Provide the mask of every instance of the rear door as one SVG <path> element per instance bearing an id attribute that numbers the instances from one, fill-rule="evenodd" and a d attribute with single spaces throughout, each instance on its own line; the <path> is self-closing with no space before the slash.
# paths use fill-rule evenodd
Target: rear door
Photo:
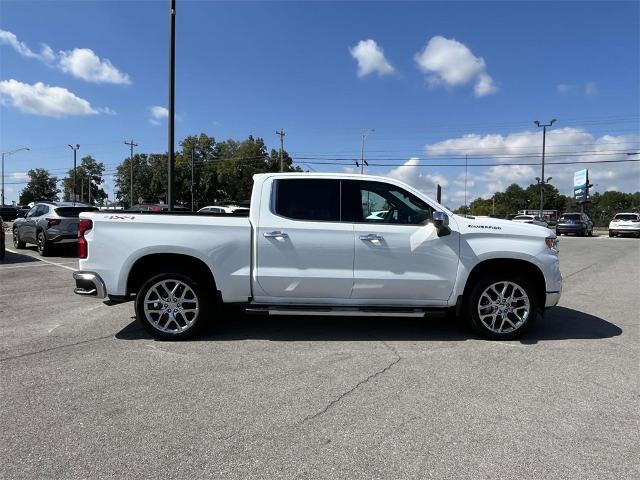
<path id="1" fill-rule="evenodd" d="M 355 257 L 354 262 L 354 283 L 352 298 L 361 299 L 366 303 L 395 303 L 406 301 L 428 304 L 439 304 L 449 299 L 454 287 L 459 259 L 459 234 L 454 225 L 449 234 L 440 236 L 432 222 L 434 208 L 411 193 L 395 185 L 374 181 L 344 181 L 343 186 L 343 206 L 350 205 L 356 208 L 350 213 L 354 218 Z"/>
<path id="2" fill-rule="evenodd" d="M 323 303 L 323 299 L 346 299 L 350 296 L 353 283 L 354 244 L 353 227 L 352 223 L 341 223 L 340 202 L 340 191 L 341 183 L 339 179 L 314 178 L 287 178 L 266 181 L 263 185 L 258 225 L 255 234 L 255 279 L 254 297 L 259 301 L 261 297 L 268 297 L 270 301 Z"/>

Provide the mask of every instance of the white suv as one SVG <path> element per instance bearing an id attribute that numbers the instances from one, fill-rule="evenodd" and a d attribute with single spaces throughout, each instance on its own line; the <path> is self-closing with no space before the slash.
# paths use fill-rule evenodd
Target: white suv
<path id="1" fill-rule="evenodd" d="M 634 235 L 640 237 L 640 214 L 636 213 L 619 213 L 614 216 L 609 225 L 609 237 L 612 237 L 622 235 Z"/>

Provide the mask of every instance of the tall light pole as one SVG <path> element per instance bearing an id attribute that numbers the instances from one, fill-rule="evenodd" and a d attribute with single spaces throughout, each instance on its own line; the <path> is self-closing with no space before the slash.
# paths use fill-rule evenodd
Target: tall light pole
<path id="1" fill-rule="evenodd" d="M 175 30 L 176 0 L 169 0 L 170 8 L 170 25 L 169 72 L 169 102 L 168 125 L 168 174 L 167 197 L 167 202 L 169 211 L 173 211 L 174 201 L 174 185 L 175 163 L 174 143 L 175 121 Z"/>
<path id="2" fill-rule="evenodd" d="M 194 209 L 194 155 L 195 143 L 193 143 L 191 147 L 191 210 L 193 213 Z"/>
<path id="3" fill-rule="evenodd" d="M 542 220 L 543 216 L 544 202 L 544 191 L 545 179 L 544 175 L 545 159 L 546 137 L 546 128 L 552 126 L 556 121 L 556 119 L 552 119 L 548 124 L 541 124 L 538 120 L 534 121 L 534 124 L 538 127 L 543 127 L 543 135 L 542 158 L 542 168 L 540 180 L 540 209 L 539 216 Z"/>
<path id="4" fill-rule="evenodd" d="M 130 146 L 130 207 L 132 207 L 134 203 L 133 176 L 133 148 L 139 145 L 135 143 L 134 144 L 133 138 L 130 142 L 124 141 L 124 144 Z"/>
<path id="5" fill-rule="evenodd" d="M 469 155 L 465 154 L 465 170 L 464 191 L 464 210 L 466 216 L 467 214 L 467 187 L 468 167 L 468 156 Z"/>
<path id="6" fill-rule="evenodd" d="M 286 135 L 285 131 L 281 127 L 280 131 L 276 131 L 276 134 L 280 136 L 280 172 L 284 171 L 283 157 L 284 143 L 284 136 Z"/>
<path id="7" fill-rule="evenodd" d="M 72 199 L 73 205 L 75 205 L 76 197 L 76 175 L 77 161 L 76 157 L 77 151 L 80 147 L 79 143 L 74 146 L 70 144 L 67 145 L 73 150 L 74 167 L 73 168 L 73 183 L 72 192 L 73 196 Z"/>
<path id="8" fill-rule="evenodd" d="M 370 129 L 362 133 L 361 154 L 361 159 L 359 167 L 360 165 L 361 172 L 359 173 L 363 174 L 364 172 L 364 166 L 369 164 L 365 161 L 364 156 L 364 151 L 365 141 L 368 135 L 376 131 L 374 130 L 376 129 Z M 356 166 L 358 166 L 358 162 L 356 162 Z"/>
<path id="9" fill-rule="evenodd" d="M 2 152 L 1 156 L 2 158 L 1 165 L 2 163 L 2 169 L 1 167 L 2 173 L 1 177 L 2 179 L 2 185 L 1 200 L 0 207 L 4 206 L 5 204 L 5 196 L 4 191 L 5 193 L 4 182 L 4 162 L 5 156 L 9 156 L 18 152 L 23 151 L 28 151 L 31 149 L 27 147 L 23 147 L 21 148 L 7 152 Z"/>

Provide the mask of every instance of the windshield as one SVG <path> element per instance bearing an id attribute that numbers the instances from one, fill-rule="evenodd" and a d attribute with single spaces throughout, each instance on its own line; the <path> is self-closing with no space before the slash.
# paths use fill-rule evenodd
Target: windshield
<path id="1" fill-rule="evenodd" d="M 533 220 L 533 217 L 531 216 L 519 215 L 521 216 L 517 216 L 512 220 Z"/>

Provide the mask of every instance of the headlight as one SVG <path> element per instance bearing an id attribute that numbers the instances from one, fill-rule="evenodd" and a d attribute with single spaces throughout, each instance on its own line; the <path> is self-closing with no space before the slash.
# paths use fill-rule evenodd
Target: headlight
<path id="1" fill-rule="evenodd" d="M 545 238 L 545 242 L 548 248 L 555 252 L 559 251 L 558 245 L 558 241 L 557 237 L 553 236 L 551 236 Z"/>

